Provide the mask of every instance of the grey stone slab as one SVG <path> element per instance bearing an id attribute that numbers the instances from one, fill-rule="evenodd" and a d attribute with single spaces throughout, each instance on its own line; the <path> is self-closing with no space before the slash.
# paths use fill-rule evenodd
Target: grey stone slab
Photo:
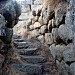
<path id="1" fill-rule="evenodd" d="M 19 49 L 18 52 L 23 55 L 31 55 L 36 53 L 37 52 L 37 48 L 34 48 L 26 49 L 22 48 L 24 49 Z"/>
<path id="2" fill-rule="evenodd" d="M 17 71 L 26 72 L 24 73 L 33 74 L 42 74 L 42 66 L 41 65 L 31 64 L 12 64 L 11 67 L 12 67 Z"/>
<path id="3" fill-rule="evenodd" d="M 15 46 L 19 49 L 26 48 L 31 45 L 33 44 L 30 42 L 25 41 L 27 42 L 22 41 L 24 42 L 14 42 Z"/>
<path id="4" fill-rule="evenodd" d="M 21 54 L 21 59 L 29 63 L 35 63 L 33 64 L 40 63 L 44 63 L 46 60 L 46 58 L 41 56 L 22 56 Z"/>

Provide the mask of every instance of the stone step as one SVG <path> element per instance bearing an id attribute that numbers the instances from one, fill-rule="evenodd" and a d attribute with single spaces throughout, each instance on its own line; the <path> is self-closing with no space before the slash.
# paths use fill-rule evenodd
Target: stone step
<path id="1" fill-rule="evenodd" d="M 19 38 L 15 39 L 14 38 L 14 42 L 18 43 L 19 42 L 23 42 L 32 43 L 29 41 L 21 38 L 17 39 Z"/>
<path id="2" fill-rule="evenodd" d="M 18 45 L 16 46 L 26 45 L 28 43 L 23 41 L 24 42 L 16 42 L 15 40 L 14 44 Z"/>
<path id="3" fill-rule="evenodd" d="M 33 75 L 38 74 L 42 74 L 42 65 L 32 64 L 12 64 L 11 67 L 17 71 L 23 72 L 29 74 L 35 74 Z"/>
<path id="4" fill-rule="evenodd" d="M 36 48 L 31 48 L 29 49 L 18 49 L 19 54 L 24 55 L 29 55 L 36 54 L 36 53 L 38 49 Z"/>
<path id="5" fill-rule="evenodd" d="M 35 63 L 33 64 L 42 63 L 46 62 L 46 58 L 42 56 L 25 56 L 21 55 L 21 57 L 20 55 L 22 62 L 23 60 L 29 63 Z"/>
<path id="6" fill-rule="evenodd" d="M 25 41 L 19 40 L 18 39 L 19 42 L 14 41 L 14 44 L 20 45 L 24 45 L 28 44 L 31 45 L 32 43 L 28 41 L 23 40 Z"/>
<path id="7" fill-rule="evenodd" d="M 21 49 L 28 48 L 29 47 L 28 43 L 27 45 L 17 46 L 16 47 L 17 49 Z"/>
<path id="8" fill-rule="evenodd" d="M 26 42 L 26 40 L 22 39 L 14 39 L 14 42 Z"/>
<path id="9" fill-rule="evenodd" d="M 14 42 L 15 45 L 17 49 L 27 48 L 29 46 L 33 44 L 30 42 L 26 42 L 22 41 L 24 42 Z"/>

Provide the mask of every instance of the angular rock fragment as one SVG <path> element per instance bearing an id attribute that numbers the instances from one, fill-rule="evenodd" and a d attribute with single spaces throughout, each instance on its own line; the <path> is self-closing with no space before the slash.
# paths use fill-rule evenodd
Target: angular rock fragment
<path id="1" fill-rule="evenodd" d="M 47 44 L 53 44 L 53 38 L 52 33 L 45 33 L 45 40 Z"/>

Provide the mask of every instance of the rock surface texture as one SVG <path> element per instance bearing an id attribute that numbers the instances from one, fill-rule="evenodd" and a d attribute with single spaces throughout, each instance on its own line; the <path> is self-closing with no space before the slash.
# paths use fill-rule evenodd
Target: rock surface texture
<path id="1" fill-rule="evenodd" d="M 28 31 L 22 34 L 25 35 L 27 34 L 26 38 L 24 35 L 24 37 L 22 36 L 24 38 L 31 39 L 36 38 L 43 44 L 45 44 L 49 46 L 49 50 L 52 56 L 55 60 L 57 65 L 59 75 L 75 75 L 74 71 L 75 71 L 74 67 L 75 63 L 74 64 L 75 60 L 75 33 L 75 14 L 74 16 L 75 12 L 75 1 L 73 0 L 44 0 L 42 4 L 39 4 L 42 2 L 35 4 L 37 3 L 35 2 L 40 0 L 36 0 L 34 1 L 32 1 L 31 10 L 30 16 L 28 22 L 24 26 L 24 30 L 27 29 L 28 29 Z M 34 9 L 35 5 L 38 8 Z M 23 58 L 28 61 L 26 56 L 26 58 Z M 40 5 L 42 6 L 39 6 Z"/>
<path id="2" fill-rule="evenodd" d="M 4 71 L 5 67 L 5 63 L 7 60 L 9 51 L 12 47 L 11 43 L 12 41 L 13 31 L 13 27 L 17 24 L 19 16 L 20 16 L 21 12 L 19 4 L 15 1 L 9 0 L 0 0 L 0 75 L 7 75 Z"/>
<path id="3" fill-rule="evenodd" d="M 4 1 L 0 1 L 0 39 L 0 75 L 75 75 L 75 0 L 27 0 L 20 2 L 21 6 L 21 12 L 19 6 L 15 1 L 7 0 L 2 0 Z M 15 26 L 17 29 L 14 28 L 13 43 L 13 50 L 10 44 L 4 44 L 6 43 L 10 43 L 12 36 L 13 29 L 12 31 L 12 29 Z M 16 26 L 16 24 L 19 19 L 18 26 L 20 27 L 16 27 L 15 24 Z M 18 30 L 18 35 L 16 34 L 15 30 Z M 20 18 L 19 16 L 20 14 Z"/>
<path id="4" fill-rule="evenodd" d="M 54 57 L 53 59 L 50 53 L 49 54 L 49 50 L 48 46 L 41 43 L 36 39 L 28 40 L 20 38 L 15 38 L 17 39 L 13 38 L 13 40 L 14 44 L 17 49 L 16 51 L 17 51 L 19 55 L 18 56 L 16 59 L 14 59 L 15 62 L 13 62 L 13 57 L 11 60 L 12 60 L 10 66 L 9 64 L 10 69 L 9 67 L 9 72 L 10 73 L 6 72 L 8 75 L 12 74 L 10 75 L 13 75 L 15 74 L 12 72 L 11 71 L 15 70 L 15 73 L 18 73 L 14 75 L 39 75 L 40 73 L 40 75 L 44 75 L 48 74 L 49 75 L 49 74 L 54 75 L 59 75 L 58 70 L 56 69 L 58 69 L 54 60 Z"/>

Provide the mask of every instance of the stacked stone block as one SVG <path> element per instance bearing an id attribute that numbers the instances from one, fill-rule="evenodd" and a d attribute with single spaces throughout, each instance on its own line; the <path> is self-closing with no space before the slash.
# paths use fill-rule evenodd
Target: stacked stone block
<path id="1" fill-rule="evenodd" d="M 21 15 L 19 19 L 20 20 L 28 20 L 29 19 L 29 15 L 31 11 L 33 11 L 38 7 L 42 5 L 42 0 L 41 1 L 39 0 L 25 0 L 21 2 L 20 1 L 21 9 Z"/>

